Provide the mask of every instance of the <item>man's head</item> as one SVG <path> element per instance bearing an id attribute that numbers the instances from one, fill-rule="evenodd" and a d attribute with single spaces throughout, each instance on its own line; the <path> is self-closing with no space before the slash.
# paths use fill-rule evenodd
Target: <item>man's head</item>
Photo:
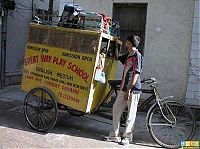
<path id="1" fill-rule="evenodd" d="M 126 41 L 125 46 L 127 49 L 131 49 L 133 47 L 137 48 L 140 42 L 140 37 L 132 35 L 130 37 L 129 35 Z"/>

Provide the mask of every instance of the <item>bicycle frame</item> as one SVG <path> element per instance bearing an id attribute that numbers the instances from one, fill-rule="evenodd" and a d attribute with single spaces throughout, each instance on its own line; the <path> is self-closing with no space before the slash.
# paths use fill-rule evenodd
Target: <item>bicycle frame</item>
<path id="1" fill-rule="evenodd" d="M 152 90 L 145 89 L 142 89 L 142 93 L 152 94 L 152 95 L 143 101 L 139 104 L 138 105 L 138 111 L 140 111 L 149 103 L 156 98 L 154 91 L 155 90 L 150 89 Z"/>
<path id="2" fill-rule="evenodd" d="M 172 116 L 174 120 L 174 121 L 168 119 L 165 115 L 163 111 L 163 104 L 164 106 L 163 102 L 164 104 L 163 100 L 164 101 L 167 99 L 173 98 L 173 96 L 170 96 L 162 98 L 157 88 L 154 86 L 153 89 L 156 99 L 156 104 L 158 105 L 162 115 L 166 121 L 167 121 L 171 124 L 175 124 L 176 122 L 176 118 L 171 110 L 167 104 L 165 104 L 165 105 L 169 111 Z M 155 106 L 154 104 L 152 107 Z"/>
<path id="3" fill-rule="evenodd" d="M 156 99 L 155 93 L 153 89 L 142 89 L 142 93 L 145 93 L 152 94 L 152 95 L 143 101 L 138 105 L 138 111 L 142 110 L 145 106 L 153 100 Z M 107 95 L 106 96 L 102 103 L 101 103 L 96 107 L 98 107 L 97 110 L 98 110 L 100 106 L 104 104 L 110 97 L 114 92 L 117 94 L 117 90 L 119 90 L 119 87 L 116 86 L 114 87 L 111 86 L 111 88 Z"/>
<path id="4" fill-rule="evenodd" d="M 150 84 L 151 89 L 142 89 L 142 93 L 145 93 L 150 94 L 152 95 L 140 103 L 138 105 L 138 111 L 142 111 L 147 104 L 151 102 L 155 99 L 155 104 L 152 105 L 149 110 L 153 108 L 156 105 L 158 105 L 162 115 L 164 118 L 165 119 L 171 124 L 176 123 L 176 119 L 169 107 L 166 104 L 168 111 L 169 109 L 170 114 L 173 116 L 174 120 L 174 122 L 173 122 L 166 117 L 163 111 L 162 106 L 163 106 L 162 101 L 163 101 L 171 97 L 172 96 L 162 98 L 157 88 L 156 87 L 156 82 L 154 86 L 153 82 L 152 84 Z M 119 90 L 120 89 L 119 84 L 114 85 L 116 86 L 111 86 L 111 88 L 107 95 L 106 96 L 103 100 L 103 102 L 100 102 L 96 109 L 93 111 L 98 111 L 101 106 L 102 105 L 109 100 L 109 99 L 114 92 L 115 92 L 117 96 L 117 90 Z"/>

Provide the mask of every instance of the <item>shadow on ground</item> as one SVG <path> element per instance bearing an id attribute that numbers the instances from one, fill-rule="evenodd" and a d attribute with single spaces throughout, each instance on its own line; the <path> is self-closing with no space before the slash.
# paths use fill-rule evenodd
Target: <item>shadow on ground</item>
<path id="1" fill-rule="evenodd" d="M 44 144 L 45 139 L 50 139 L 47 137 L 52 137 L 51 134 L 56 136 L 55 140 L 65 135 L 65 139 L 71 136 L 82 138 L 83 140 L 88 138 L 91 139 L 96 140 L 103 143 L 105 142 L 103 138 L 108 135 L 108 134 L 111 129 L 111 121 L 95 115 L 86 115 L 82 117 L 75 117 L 70 115 L 67 112 L 63 113 L 59 113 L 58 120 L 54 128 L 47 133 L 42 133 L 35 131 L 30 128 L 26 122 L 23 112 L 22 107 L 24 98 L 26 94 L 19 91 L 19 88 L 14 87 L 4 91 L 0 93 L 0 133 L 3 127 L 17 130 L 21 130 L 23 134 L 23 132 L 28 133 L 31 140 L 35 139 L 37 142 L 38 138 L 36 137 L 41 137 L 40 141 L 40 145 Z M 160 148 L 152 139 L 148 132 L 146 128 L 146 113 L 137 113 L 136 124 L 134 131 L 133 145 L 139 145 L 140 147 L 147 148 L 147 147 Z M 200 140 L 200 125 L 198 121 L 196 133 L 193 140 Z M 36 136 L 31 135 L 36 133 Z M 44 147 L 43 145 L 38 147 Z M 65 147 L 64 145 L 60 147 Z M 82 145 L 80 144 L 79 148 Z M 121 130 L 123 131 L 123 127 Z M 109 145 L 112 146 L 112 144 Z"/>
<path id="2" fill-rule="evenodd" d="M 108 134 L 111 129 L 111 121 L 100 117 L 95 115 L 86 115 L 82 117 L 75 117 L 70 115 L 67 112 L 63 113 L 59 113 L 58 121 L 57 122 L 53 129 L 48 132 L 52 134 L 63 135 L 73 136 L 77 137 L 94 139 L 100 141 L 104 141 L 104 137 L 108 135 Z M 22 103 L 18 101 L 6 100 L 0 100 L 0 116 L 1 118 L 0 123 L 0 127 L 4 127 L 11 128 L 28 132 L 36 134 L 39 134 L 43 136 L 47 135 L 47 133 L 42 133 L 35 131 L 30 128 L 26 122 L 22 109 Z M 135 131 L 133 143 L 144 147 L 159 147 L 151 138 L 147 131 L 145 127 L 145 118 L 144 113 L 139 113 L 136 122 L 140 121 L 135 127 Z"/>

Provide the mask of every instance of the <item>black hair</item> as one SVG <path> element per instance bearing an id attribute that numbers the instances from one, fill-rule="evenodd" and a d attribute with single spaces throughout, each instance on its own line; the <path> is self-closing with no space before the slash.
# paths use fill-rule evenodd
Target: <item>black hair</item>
<path id="1" fill-rule="evenodd" d="M 128 36 L 127 39 L 129 41 L 132 43 L 133 47 L 138 47 L 140 42 L 140 37 L 139 36 L 131 35 L 132 36 Z"/>

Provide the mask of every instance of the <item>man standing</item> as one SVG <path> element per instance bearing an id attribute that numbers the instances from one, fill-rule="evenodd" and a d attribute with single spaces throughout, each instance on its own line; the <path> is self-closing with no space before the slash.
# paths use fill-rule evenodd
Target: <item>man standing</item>
<path id="1" fill-rule="evenodd" d="M 141 90 L 141 82 L 140 78 L 142 58 L 141 54 L 138 52 L 137 48 L 140 42 L 140 38 L 137 36 L 129 36 L 126 41 L 125 46 L 128 51 L 128 56 L 127 56 L 124 64 L 124 68 L 121 85 L 120 91 L 113 106 L 113 127 L 107 139 L 107 141 L 112 141 L 120 143 L 123 145 L 129 144 L 130 141 L 132 141 L 132 132 L 134 125 L 137 111 L 137 107 L 140 96 Z M 122 114 L 126 107 L 127 105 L 128 107 L 128 114 L 126 123 L 126 127 L 124 132 L 122 138 L 120 137 L 119 132 L 120 122 L 120 118 Z"/>

